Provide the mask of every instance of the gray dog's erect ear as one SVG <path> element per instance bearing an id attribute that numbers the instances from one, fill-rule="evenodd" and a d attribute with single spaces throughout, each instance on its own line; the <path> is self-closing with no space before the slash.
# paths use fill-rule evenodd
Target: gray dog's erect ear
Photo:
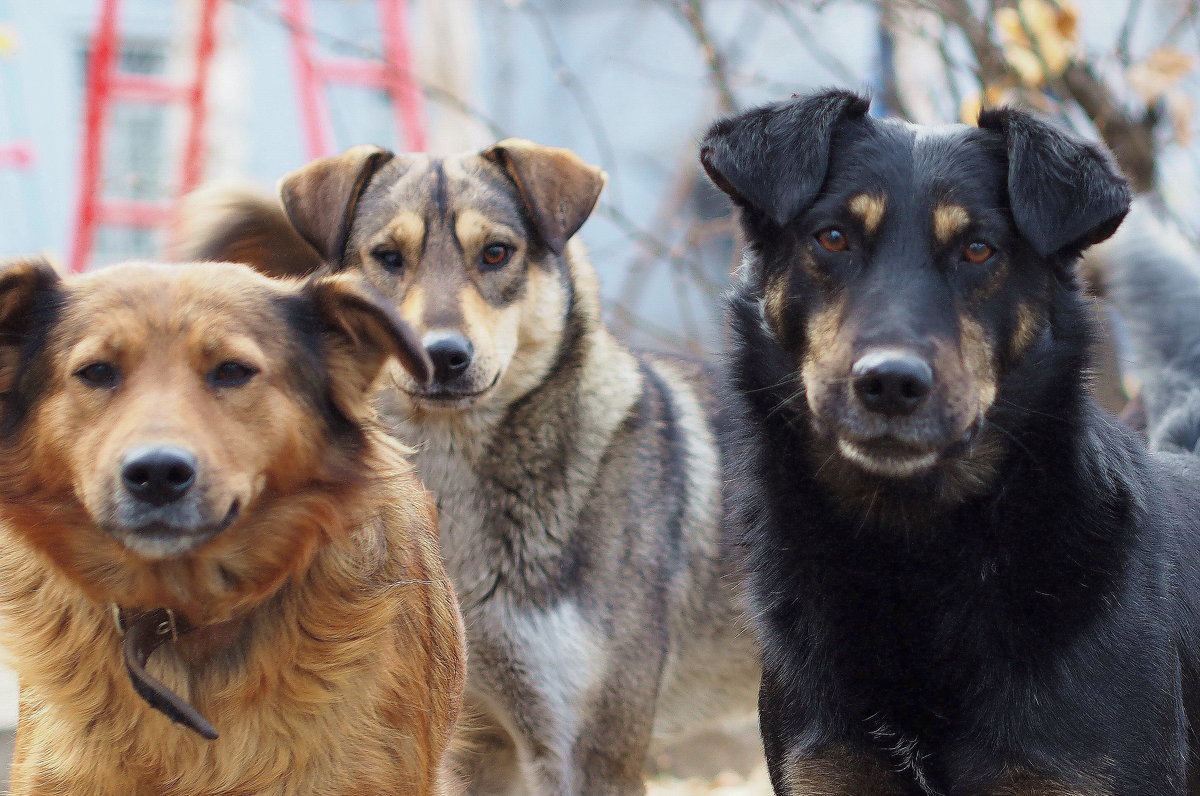
<path id="1" fill-rule="evenodd" d="M 869 100 L 852 92 L 832 90 L 758 108 L 714 122 L 701 144 L 700 161 L 715 185 L 743 206 L 750 206 L 782 227 L 814 201 L 824 182 L 828 166 L 831 140 L 838 123 L 845 119 L 860 119 L 869 108 Z"/>
<path id="2" fill-rule="evenodd" d="M 1027 113 L 1009 108 L 982 111 L 977 126 L 1001 134 L 1007 151 L 1009 202 L 1017 228 L 1043 258 L 1067 250 L 1079 251 L 1112 236 L 1128 211 L 1132 197 L 1128 183 L 1118 170 L 1112 158 L 1102 146 L 1082 141 Z"/>
<path id="3" fill-rule="evenodd" d="M 562 254 L 568 241 L 578 230 L 590 215 L 608 178 L 602 170 L 585 162 L 570 150 L 539 145 L 526 140 L 511 138 L 502 141 L 481 153 L 482 157 L 502 167 L 517 186 L 523 201 L 543 241 L 557 254 Z"/>
<path id="4" fill-rule="evenodd" d="M 370 181 L 380 168 L 393 158 L 393 153 L 374 146 L 360 144 L 339 155 L 318 159 L 284 177 L 280 183 L 280 196 L 289 220 L 302 237 L 317 250 L 325 262 L 338 265 L 344 256 L 358 202 Z"/>

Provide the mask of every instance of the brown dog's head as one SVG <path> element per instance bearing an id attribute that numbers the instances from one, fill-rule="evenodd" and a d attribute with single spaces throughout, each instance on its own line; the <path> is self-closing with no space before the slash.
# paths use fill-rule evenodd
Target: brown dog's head
<path id="1" fill-rule="evenodd" d="M 567 151 L 510 138 L 482 152 L 441 159 L 418 155 L 394 155 L 373 147 L 358 146 L 341 155 L 318 160 L 282 180 L 282 203 L 294 227 L 335 269 L 357 271 L 394 304 L 402 318 L 414 328 L 433 365 L 433 380 L 425 386 L 398 371 L 397 386 L 417 411 L 462 410 L 491 403 L 503 404 L 528 390 L 548 369 L 573 299 L 565 254 L 569 240 L 590 215 L 605 181 L 604 173 Z"/>
<path id="2" fill-rule="evenodd" d="M 215 264 L 179 266 L 130 264 L 63 281 L 44 261 L 25 261 L 0 270 L 0 510 L 15 530 L 97 600 L 133 607 L 173 607 L 197 619 L 222 616 L 266 594 L 308 562 L 319 543 L 350 528 L 357 519 L 353 500 L 370 477 L 369 391 L 387 360 L 395 355 L 421 384 L 429 377 L 429 363 L 410 331 L 388 306 L 349 276 L 318 277 L 303 283 L 270 280 L 242 266 Z"/>

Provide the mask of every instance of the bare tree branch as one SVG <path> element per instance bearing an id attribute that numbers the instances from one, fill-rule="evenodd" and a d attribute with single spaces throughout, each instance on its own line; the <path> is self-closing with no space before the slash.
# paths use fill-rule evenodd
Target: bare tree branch
<path id="1" fill-rule="evenodd" d="M 715 45 L 704 19 L 702 0 L 676 0 L 674 7 L 685 19 L 700 47 L 718 98 L 718 111 L 723 114 L 728 114 L 736 111 L 738 106 L 729 79 L 724 56 Z"/>
<path id="2" fill-rule="evenodd" d="M 1047 73 L 1047 80 L 1075 102 L 1092 121 L 1137 191 L 1144 192 L 1153 188 L 1157 152 L 1153 127 L 1157 117 L 1152 113 L 1141 119 L 1134 118 L 1125 109 L 1124 105 L 1087 63 L 1075 59 L 1058 79 Z M 981 77 L 986 85 L 1014 82 L 1016 77 L 1007 61 L 1001 48 L 989 31 L 989 23 L 976 15 L 968 0 L 908 0 L 935 10 L 964 33 L 978 63 Z"/>
<path id="3" fill-rule="evenodd" d="M 1129 0 L 1124 18 L 1116 41 L 1116 56 L 1125 67 L 1130 66 L 1131 62 L 1130 48 L 1133 32 L 1141 10 L 1141 0 Z"/>
<path id="4" fill-rule="evenodd" d="M 554 34 L 553 28 L 544 11 L 533 2 L 524 2 L 519 6 L 533 22 L 556 77 L 573 98 L 597 147 L 604 168 L 608 171 L 610 178 L 608 191 L 615 201 L 620 203 L 620 197 L 617 158 L 601 116 L 587 88 L 567 62 Z"/>

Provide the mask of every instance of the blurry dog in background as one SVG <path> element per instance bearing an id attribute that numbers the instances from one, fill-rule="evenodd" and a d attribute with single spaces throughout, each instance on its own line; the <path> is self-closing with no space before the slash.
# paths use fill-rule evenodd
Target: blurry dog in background
<path id="1" fill-rule="evenodd" d="M 416 384 L 431 375 L 424 351 L 392 310 L 349 276 L 275 282 L 237 264 L 123 265 L 64 281 L 43 261 L 31 260 L 0 269 L 0 535 L 0 632 L 22 686 L 11 792 L 31 795 L 426 794 L 443 794 L 442 764 L 460 703 L 465 670 L 461 620 L 437 550 L 435 511 L 401 448 L 378 428 L 369 397 L 387 360 L 397 357 Z"/>
<path id="2" fill-rule="evenodd" d="M 211 194 L 184 226 L 185 254 L 202 257 L 241 256 L 272 272 L 271 251 L 293 251 L 303 238 L 313 251 L 309 267 L 362 274 L 416 330 L 435 370 L 428 385 L 399 370 L 379 400 L 400 439 L 415 448 L 418 471 L 439 502 L 443 549 L 466 616 L 470 656 L 468 704 L 484 718 L 471 789 L 480 793 L 640 793 L 650 736 L 677 736 L 731 714 L 751 713 L 760 669 L 724 564 L 723 479 L 709 379 L 699 365 L 666 356 L 634 354 L 615 340 L 600 320 L 597 279 L 574 235 L 591 213 L 606 178 L 569 151 L 508 139 L 484 151 L 442 159 L 359 147 L 309 165 L 282 181 L 282 203 Z M 243 243 L 280 228 L 284 210 L 297 232 L 254 257 Z"/>
<path id="3" fill-rule="evenodd" d="M 1200 793 L 1188 745 L 1194 744 L 1200 657 L 1200 471 L 1196 457 L 1148 453 L 1143 441 L 1096 406 L 1087 382 L 1090 310 L 1078 287 L 1074 266 L 1083 249 L 1113 233 L 1126 213 L 1131 195 L 1106 152 L 1015 109 L 986 111 L 976 127 L 929 128 L 867 117 L 867 99 L 833 90 L 745 112 L 714 124 L 702 145 L 702 161 L 712 179 L 738 205 L 749 253 L 730 306 L 737 515 L 745 527 L 743 551 L 765 663 L 759 713 L 773 782 L 778 793 L 856 796 L 892 794 L 1067 795 Z M 1143 316 L 1164 315 L 1146 342 L 1196 385 L 1197 277 L 1148 289 L 1158 277 L 1136 280 L 1128 294 Z M 1159 392 L 1166 406 L 1152 412 L 1179 449 L 1193 449 L 1199 425 L 1183 390 Z"/>

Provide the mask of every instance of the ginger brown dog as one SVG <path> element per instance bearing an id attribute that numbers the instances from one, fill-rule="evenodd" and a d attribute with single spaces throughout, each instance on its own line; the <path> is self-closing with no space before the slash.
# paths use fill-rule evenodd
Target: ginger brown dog
<path id="1" fill-rule="evenodd" d="M 17 262 L 0 271 L 0 639 L 21 679 L 21 702 L 12 780 L 13 794 L 153 794 L 164 796 L 279 794 L 434 794 L 443 792 L 442 759 L 456 719 L 465 675 L 461 620 L 437 550 L 435 509 L 400 447 L 376 428 L 368 394 L 388 359 L 395 355 L 418 382 L 428 378 L 429 362 L 404 323 L 357 281 L 344 276 L 272 281 L 242 266 L 130 264 L 63 281 L 45 261 Z M 169 723 L 170 713 L 198 732 Z"/>

